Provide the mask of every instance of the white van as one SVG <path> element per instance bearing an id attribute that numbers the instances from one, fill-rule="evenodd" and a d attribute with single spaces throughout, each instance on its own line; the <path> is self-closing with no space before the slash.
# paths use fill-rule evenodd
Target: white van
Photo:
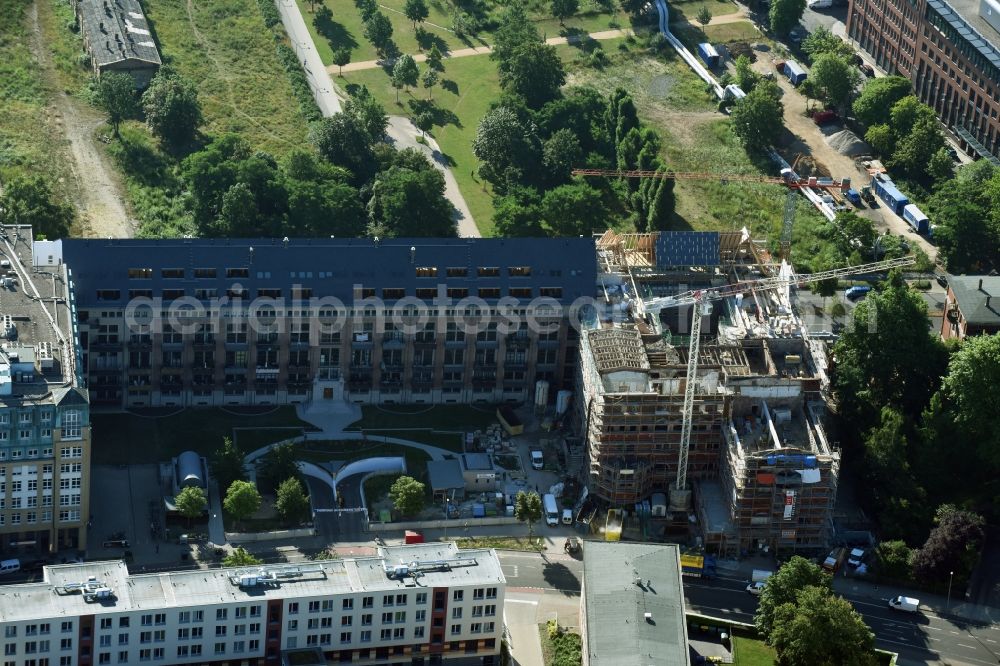
<path id="1" fill-rule="evenodd" d="M 917 612 L 919 608 L 919 599 L 902 596 L 897 596 L 889 601 L 888 604 L 889 608 L 907 612 Z"/>
<path id="2" fill-rule="evenodd" d="M 531 464 L 532 468 L 536 470 L 542 470 L 544 467 L 544 459 L 543 452 L 538 450 L 530 450 Z"/>
<path id="3" fill-rule="evenodd" d="M 551 494 L 545 494 L 543 498 L 543 507 L 546 524 L 549 526 L 559 526 L 560 517 L 555 497 Z"/>
<path id="4" fill-rule="evenodd" d="M 6 560 L 0 561 L 0 575 L 5 575 L 19 572 L 21 567 L 19 559 L 10 559 Z"/>
<path id="5" fill-rule="evenodd" d="M 572 509 L 564 509 L 562 512 L 562 523 L 565 525 L 573 525 L 573 513 Z"/>

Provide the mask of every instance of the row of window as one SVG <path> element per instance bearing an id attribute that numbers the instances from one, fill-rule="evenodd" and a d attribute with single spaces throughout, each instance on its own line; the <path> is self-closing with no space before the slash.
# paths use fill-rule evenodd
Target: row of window
<path id="1" fill-rule="evenodd" d="M 219 269 L 210 267 L 192 268 L 192 274 L 195 279 L 214 279 L 219 277 Z M 187 275 L 186 268 L 160 268 L 160 277 L 164 279 L 185 279 Z M 129 268 L 127 272 L 130 279 L 152 279 L 155 271 L 151 268 Z M 250 278 L 249 267 L 224 268 L 224 277 L 229 278 Z M 507 268 L 507 274 L 512 277 L 525 277 L 532 275 L 532 266 L 513 266 Z M 475 274 L 480 277 L 498 277 L 501 273 L 500 267 L 478 267 Z M 470 272 L 467 267 L 447 267 L 443 273 L 450 277 L 468 277 Z M 439 267 L 416 267 L 416 277 L 438 277 Z M 292 279 L 313 279 L 313 271 L 291 271 L 288 276 Z M 256 271 L 256 279 L 271 279 L 271 271 Z M 560 277 L 563 271 L 557 269 L 549 270 L 549 276 Z M 318 273 L 319 278 L 334 277 L 334 273 L 323 271 Z"/>
<path id="2" fill-rule="evenodd" d="M 195 289 L 190 292 L 183 288 L 161 289 L 159 296 L 164 302 L 192 296 L 197 300 L 211 300 L 219 297 L 219 290 L 212 288 L 203 288 Z M 417 298 L 431 300 L 436 298 L 441 294 L 437 286 L 427 288 L 416 288 L 412 294 L 408 294 L 406 288 L 381 288 L 381 298 L 388 300 L 398 300 L 414 294 Z M 444 290 L 448 298 L 465 298 L 472 294 L 484 299 L 500 299 L 504 294 L 499 287 L 479 288 L 474 291 L 467 288 L 452 288 Z M 517 288 L 512 287 L 507 289 L 506 296 L 521 299 L 535 297 L 535 290 L 529 287 Z M 121 299 L 121 290 L 113 289 L 101 289 L 96 292 L 98 301 L 116 301 Z M 255 293 L 257 298 L 282 298 L 283 290 L 279 288 L 258 288 Z M 562 298 L 562 287 L 539 287 L 537 295 L 541 297 Z M 154 298 L 154 291 L 150 289 L 128 289 L 128 299 Z M 245 288 L 235 286 L 225 290 L 225 295 L 230 298 L 248 298 L 251 292 Z M 307 300 L 313 297 L 311 288 L 294 288 L 291 293 L 292 300 Z M 376 288 L 361 288 L 360 298 L 375 298 Z"/>
<path id="3" fill-rule="evenodd" d="M 40 514 L 34 511 L 12 512 L 9 515 L 9 524 L 14 527 L 23 524 L 51 523 L 53 514 L 51 510 L 43 510 Z M 60 523 L 80 522 L 80 509 L 64 509 L 59 511 L 58 518 Z M 0 513 L 0 527 L 7 525 L 7 514 Z M 79 494 L 75 498 L 75 504 L 69 504 L 68 506 L 79 506 Z M 51 506 L 51 500 L 48 503 L 43 502 L 43 506 Z M 64 506 L 61 502 L 59 506 Z"/>
<path id="4" fill-rule="evenodd" d="M 34 421 L 35 410 L 17 412 L 17 424 L 32 424 Z M 37 411 L 39 415 L 39 422 L 42 424 L 51 424 L 53 413 L 51 409 L 45 409 Z M 11 412 L 0 413 L 0 426 L 7 425 L 11 422 Z"/>

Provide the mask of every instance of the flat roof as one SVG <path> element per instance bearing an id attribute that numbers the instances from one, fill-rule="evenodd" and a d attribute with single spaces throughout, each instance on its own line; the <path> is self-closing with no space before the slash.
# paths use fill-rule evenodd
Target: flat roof
<path id="1" fill-rule="evenodd" d="M 271 565 L 130 575 L 122 560 L 46 566 L 42 582 L 4 585 L 0 600 L 0 619 L 10 622 L 65 616 L 121 613 L 169 608 L 358 593 L 415 589 L 413 577 L 389 578 L 384 567 L 404 563 L 463 559 L 451 567 L 420 571 L 419 588 L 477 585 L 498 585 L 506 582 L 495 552 L 491 549 L 459 550 L 453 542 L 389 547 L 380 550 L 380 556 L 279 565 Z M 111 589 L 115 596 L 114 601 L 88 603 L 81 594 L 68 592 L 64 586 L 86 582 L 91 577 Z M 262 570 L 284 574 L 284 578 L 275 585 L 243 589 L 229 579 L 242 572 L 252 574 Z"/>
<path id="2" fill-rule="evenodd" d="M 433 460 L 427 462 L 428 479 L 432 491 L 441 490 L 448 490 L 465 487 L 465 483 L 460 461 L 456 459 L 449 459 L 447 460 Z"/>
<path id="3" fill-rule="evenodd" d="M 962 276 L 949 276 L 949 286 L 954 294 L 960 310 L 966 322 L 977 325 L 990 326 L 1000 326 L 1000 276 Z"/>
<path id="4" fill-rule="evenodd" d="M 98 66 L 102 66 L 132 60 L 154 65 L 161 65 L 160 56 L 141 5 L 137 0 L 78 0 L 78 13 L 90 47 L 91 54 Z"/>
<path id="5" fill-rule="evenodd" d="M 0 275 L 5 274 L 0 291 L 0 317 L 5 322 L 9 316 L 14 331 L 4 339 L 0 334 L 0 358 L 11 363 L 16 355 L 18 363 L 34 365 L 33 377 L 13 377 L 12 395 L 0 396 L 0 404 L 51 402 L 53 390 L 74 385 L 76 370 L 76 347 L 71 295 L 67 287 L 62 266 L 34 268 L 32 258 L 32 232 L 29 226 L 0 226 L 0 261 L 10 263 L 0 269 Z"/>
<path id="6" fill-rule="evenodd" d="M 582 648 L 588 651 L 590 665 L 595 666 L 684 666 L 690 665 L 680 567 L 680 553 L 678 545 L 585 541 L 584 546 L 584 588 L 587 644 Z"/>
<path id="7" fill-rule="evenodd" d="M 988 22 L 979 15 L 979 0 L 928 0 L 928 6 L 935 11 L 945 20 L 968 42 L 996 67 L 1000 70 L 1000 51 L 996 44 L 996 29 Z"/>

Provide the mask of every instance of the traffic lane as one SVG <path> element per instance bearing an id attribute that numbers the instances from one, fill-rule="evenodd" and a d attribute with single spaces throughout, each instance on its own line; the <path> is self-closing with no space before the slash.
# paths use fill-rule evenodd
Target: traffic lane
<path id="1" fill-rule="evenodd" d="M 498 556 L 509 587 L 517 587 L 549 589 L 575 596 L 580 593 L 583 574 L 582 562 L 568 555 L 544 554 L 499 551 Z"/>

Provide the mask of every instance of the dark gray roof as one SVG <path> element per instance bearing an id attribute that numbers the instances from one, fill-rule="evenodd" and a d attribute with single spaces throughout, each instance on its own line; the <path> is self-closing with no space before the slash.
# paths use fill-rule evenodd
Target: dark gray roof
<path id="1" fill-rule="evenodd" d="M 994 276 L 964 276 L 949 276 L 949 284 L 953 292 L 964 319 L 970 324 L 986 326 L 1000 326 L 1000 277 Z M 989 296 L 989 304 L 986 303 Z"/>
<path id="2" fill-rule="evenodd" d="M 91 54 L 98 66 L 103 66 L 132 60 L 155 65 L 161 65 L 160 56 L 142 8 L 138 0 L 79 0 L 78 12 L 81 20 L 81 26 L 91 47 Z"/>
<path id="3" fill-rule="evenodd" d="M 429 481 L 432 491 L 447 490 L 458 488 L 464 489 L 465 483 L 460 462 L 456 459 L 448 459 L 450 460 L 428 461 L 427 468 Z"/>
<path id="4" fill-rule="evenodd" d="M 979 0 L 928 0 L 928 6 L 939 15 L 964 39 L 970 43 L 988 61 L 1000 70 L 1000 50 L 996 45 L 996 30 L 983 18 L 979 14 Z M 990 39 L 983 36 L 988 35 Z"/>
<path id="5" fill-rule="evenodd" d="M 467 288 L 469 297 L 478 297 L 480 289 L 496 289 L 506 298 L 510 288 L 532 288 L 532 297 L 538 297 L 542 288 L 560 288 L 561 294 L 556 300 L 567 306 L 579 297 L 594 295 L 596 280 L 596 257 L 593 237 L 548 239 L 394 239 L 375 242 L 371 239 L 292 239 L 286 243 L 277 239 L 244 239 L 104 240 L 70 239 L 59 241 L 62 257 L 71 271 L 78 308 L 123 306 L 129 300 L 129 290 L 150 290 L 155 298 L 166 290 L 184 290 L 184 296 L 195 297 L 195 289 L 215 289 L 220 297 L 238 283 L 252 300 L 260 289 L 280 289 L 282 298 L 290 299 L 292 286 L 310 289 L 313 297 L 335 297 L 348 306 L 354 301 L 354 285 L 376 289 L 375 296 L 392 302 L 397 298 L 383 295 L 382 289 L 404 289 L 406 297 L 415 298 L 417 288 Z M 530 275 L 512 274 L 511 267 L 530 267 Z M 180 277 L 164 277 L 163 269 L 180 269 Z M 495 269 L 495 275 L 478 275 L 481 267 Z M 447 275 L 454 268 L 465 269 L 466 275 Z M 230 268 L 241 272 L 233 277 L 226 277 Z M 215 278 L 208 272 L 196 269 L 215 269 Z M 437 274 L 423 278 L 432 269 Z M 498 299 L 485 296 L 487 303 Z M 149 270 L 141 277 L 135 272 Z"/>
<path id="6" fill-rule="evenodd" d="M 595 666 L 685 666 L 690 665 L 678 547 L 672 544 L 651 544 L 587 541 L 584 547 L 584 586 L 587 644 L 582 647 L 588 651 L 590 665 Z M 651 621 L 645 620 L 645 613 L 651 613 Z M 636 578 L 641 578 L 641 587 L 635 583 Z"/>
<path id="7" fill-rule="evenodd" d="M 494 468 L 491 458 L 488 454 L 482 453 L 468 453 L 463 455 L 465 470 L 493 470 Z"/>
<path id="8" fill-rule="evenodd" d="M 70 386 L 57 388 L 52 391 L 55 404 L 62 406 L 81 406 L 89 404 L 89 393 L 87 389 Z"/>

